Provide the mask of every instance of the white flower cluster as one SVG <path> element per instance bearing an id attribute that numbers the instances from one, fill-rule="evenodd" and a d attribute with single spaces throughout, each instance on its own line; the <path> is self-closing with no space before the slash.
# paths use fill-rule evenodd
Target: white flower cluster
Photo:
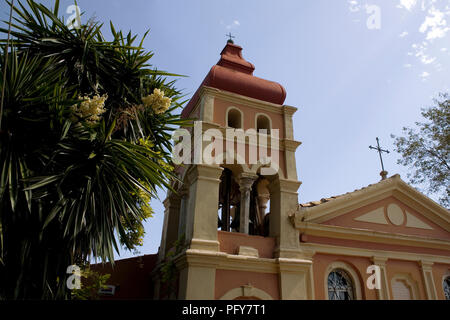
<path id="1" fill-rule="evenodd" d="M 143 103 L 147 107 L 152 107 L 153 111 L 157 114 L 159 114 L 163 113 L 170 107 L 171 103 L 171 98 L 167 97 L 164 96 L 164 92 L 157 88 L 155 88 L 152 94 L 142 98 Z"/>
<path id="2" fill-rule="evenodd" d="M 91 98 L 87 96 L 83 97 L 79 97 L 80 100 L 84 100 L 80 103 L 72 106 L 75 115 L 90 124 L 93 124 L 99 121 L 101 116 L 106 110 L 104 107 L 107 96 L 106 94 L 101 96 L 96 95 Z"/>

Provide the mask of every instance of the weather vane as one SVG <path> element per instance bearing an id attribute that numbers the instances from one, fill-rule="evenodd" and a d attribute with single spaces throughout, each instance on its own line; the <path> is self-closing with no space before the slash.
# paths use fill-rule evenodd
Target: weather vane
<path id="1" fill-rule="evenodd" d="M 235 38 L 235 36 L 232 36 L 231 32 L 228 32 L 230 33 L 225 35 L 230 38 L 226 41 L 229 43 L 234 43 L 232 39 L 233 38 Z"/>
<path id="2" fill-rule="evenodd" d="M 370 149 L 373 149 L 378 151 L 380 159 L 382 170 L 380 174 L 382 176 L 382 180 L 386 179 L 388 173 L 389 172 L 385 171 L 382 157 L 382 152 L 389 153 L 389 151 L 387 150 L 382 149 L 379 144 L 379 138 L 377 137 L 376 139 L 377 143 L 377 147 L 369 146 Z"/>

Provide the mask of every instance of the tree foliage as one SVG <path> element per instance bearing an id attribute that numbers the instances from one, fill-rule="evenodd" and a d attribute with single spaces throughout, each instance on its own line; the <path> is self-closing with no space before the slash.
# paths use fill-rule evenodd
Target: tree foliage
<path id="1" fill-rule="evenodd" d="M 411 183 L 417 185 L 426 186 L 429 193 L 439 194 L 442 205 L 448 208 L 450 204 L 450 129 L 450 96 L 447 94 L 440 94 L 438 98 L 434 100 L 435 106 L 422 111 L 422 116 L 428 121 L 424 122 L 416 122 L 417 128 L 403 128 L 403 132 L 404 136 L 398 137 L 392 136 L 395 140 L 396 151 L 400 153 L 401 157 L 398 161 L 398 163 L 412 168 L 412 173 L 408 174 Z"/>
<path id="2" fill-rule="evenodd" d="M 71 296 L 73 300 L 97 300 L 100 298 L 99 291 L 107 288 L 107 282 L 111 275 L 109 274 L 103 274 L 99 272 L 95 271 L 87 265 L 80 270 L 81 286 L 79 289 L 75 289 L 71 291 Z"/>
<path id="3" fill-rule="evenodd" d="M 26 4 L 20 3 L 14 8 L 14 21 L 11 34 L 13 39 L 5 66 L 5 49 L 2 54 L 1 70 L 7 69 L 6 83 L 0 83 L 5 90 L 5 101 L 0 138 L 0 284 L 0 297 L 11 299 L 42 298 L 47 299 L 71 297 L 65 288 L 66 268 L 72 264 L 85 262 L 94 257 L 106 261 L 114 261 L 114 252 L 119 250 L 118 241 L 130 250 L 139 245 L 143 234 L 142 221 L 151 216 L 150 199 L 156 197 L 156 188 L 169 188 L 175 176 L 172 171 L 170 136 L 173 129 L 186 123 L 176 111 L 183 103 L 181 94 L 175 87 L 175 80 L 167 80 L 174 75 L 154 69 L 149 62 L 154 54 L 143 49 L 144 37 L 136 44 L 136 36 L 129 33 L 125 35 L 110 23 L 111 40 L 107 41 L 102 32 L 102 24 L 92 21 L 72 29 L 66 26 L 62 17 L 58 16 L 59 0 L 53 10 L 30 0 Z M 7 29 L 0 28 L 0 33 L 7 34 Z"/>

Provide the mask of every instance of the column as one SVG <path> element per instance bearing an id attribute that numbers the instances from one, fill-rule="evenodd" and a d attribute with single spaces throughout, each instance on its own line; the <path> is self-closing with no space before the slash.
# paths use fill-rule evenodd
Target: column
<path id="1" fill-rule="evenodd" d="M 239 183 L 241 196 L 240 207 L 240 223 L 239 232 L 247 234 L 249 233 L 249 224 L 250 202 L 250 195 L 252 186 L 254 182 L 258 177 L 257 175 L 245 173 L 241 173 L 239 177 Z"/>
<path id="2" fill-rule="evenodd" d="M 432 268 L 433 262 L 425 261 L 421 260 L 420 263 L 422 274 L 424 281 L 424 285 L 428 301 L 429 300 L 437 300 L 437 294 L 433 275 Z"/>
<path id="3" fill-rule="evenodd" d="M 387 258 L 383 257 L 372 257 L 372 262 L 377 266 L 380 268 L 380 289 L 377 290 L 377 295 L 379 300 L 390 300 L 390 293 L 389 286 L 387 278 L 386 265 Z"/>

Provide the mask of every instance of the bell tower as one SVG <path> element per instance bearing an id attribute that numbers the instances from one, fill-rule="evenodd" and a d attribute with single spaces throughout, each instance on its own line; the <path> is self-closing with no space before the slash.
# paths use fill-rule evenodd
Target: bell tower
<path id="1" fill-rule="evenodd" d="M 228 41 L 217 64 L 212 67 L 200 86 L 182 112 L 182 117 L 196 120 L 194 126 L 182 129 L 181 139 L 190 150 L 182 149 L 184 162 L 175 169 L 181 181 L 173 185 L 175 192 L 169 192 L 164 203 L 165 207 L 163 231 L 159 253 L 160 267 L 169 252 L 175 250 L 174 245 L 178 239 L 178 250 L 174 259 L 178 270 L 176 293 L 162 293 L 164 284 L 156 285 L 155 298 L 208 299 L 233 298 L 232 292 L 242 292 L 236 298 L 248 296 L 278 299 L 306 299 L 312 297 L 311 272 L 311 261 L 301 249 L 299 243 L 299 234 L 290 221 L 292 214 L 298 206 L 298 189 L 301 183 L 297 178 L 295 152 L 300 143 L 294 140 L 292 118 L 297 109 L 283 104 L 286 96 L 286 91 L 280 84 L 254 76 L 255 66 L 242 57 L 242 47 Z M 156 271 L 153 279 L 158 283 L 160 277 Z"/>

